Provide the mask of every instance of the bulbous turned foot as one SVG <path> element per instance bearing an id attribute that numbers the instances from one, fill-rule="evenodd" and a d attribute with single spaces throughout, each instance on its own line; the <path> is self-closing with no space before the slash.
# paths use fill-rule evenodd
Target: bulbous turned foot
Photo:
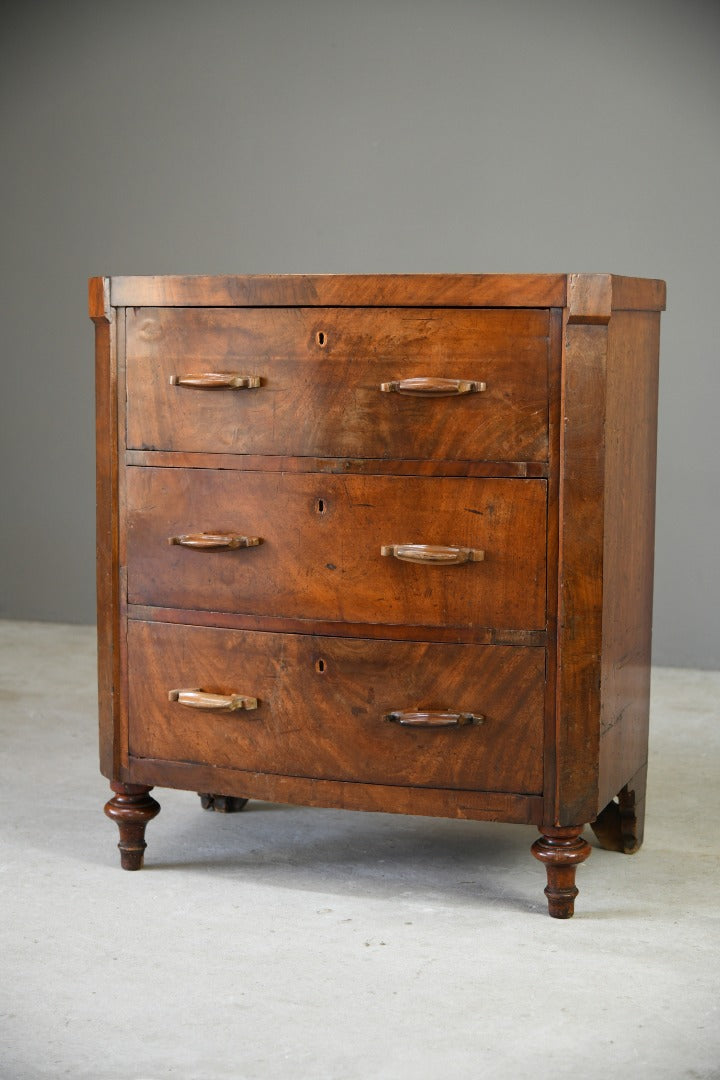
<path id="1" fill-rule="evenodd" d="M 153 789 L 149 786 L 125 784 L 113 780 L 110 786 L 115 794 L 104 807 L 106 815 L 118 825 L 120 836 L 118 846 L 121 856 L 121 867 L 125 870 L 138 870 L 142 868 L 146 844 L 144 839 L 146 826 L 160 811 L 159 803 L 148 794 Z"/>
<path id="2" fill-rule="evenodd" d="M 574 913 L 574 902 L 579 890 L 575 886 L 575 875 L 577 866 L 588 858 L 591 853 L 591 846 L 581 837 L 582 827 L 557 827 L 545 826 L 540 829 L 543 836 L 532 845 L 531 849 L 533 856 L 545 864 L 547 875 L 547 886 L 544 891 L 548 901 L 548 909 L 551 917 L 565 919 L 572 917 Z"/>
<path id="3" fill-rule="evenodd" d="M 242 811 L 248 802 L 248 798 L 237 797 L 211 793 L 198 793 L 201 800 L 201 804 L 204 809 L 221 813 L 236 813 Z"/>

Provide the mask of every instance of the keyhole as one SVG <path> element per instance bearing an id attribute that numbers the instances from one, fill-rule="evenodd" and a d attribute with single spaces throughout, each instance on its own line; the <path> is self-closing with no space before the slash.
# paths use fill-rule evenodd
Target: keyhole
<path id="1" fill-rule="evenodd" d="M 324 673 L 326 668 L 325 661 L 322 659 L 318 659 L 315 666 L 317 673 Z"/>
<path id="2" fill-rule="evenodd" d="M 324 499 L 318 499 L 316 502 L 316 509 L 318 513 L 322 514 L 325 512 L 326 506 Z"/>
<path id="3" fill-rule="evenodd" d="M 326 334 L 322 331 L 318 331 L 316 335 L 316 339 L 318 346 L 323 347 L 325 346 L 327 341 Z"/>

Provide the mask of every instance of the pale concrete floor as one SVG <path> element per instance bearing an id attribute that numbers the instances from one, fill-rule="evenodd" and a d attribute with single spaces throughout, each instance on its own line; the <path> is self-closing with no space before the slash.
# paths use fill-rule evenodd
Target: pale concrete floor
<path id="1" fill-rule="evenodd" d="M 431 1080 L 634 1077 L 661 1080 L 720 1077 L 718 866 L 720 673 L 660 669 L 655 672 L 648 819 L 644 849 L 633 858 L 597 850 L 577 874 L 581 891 L 574 920 L 560 923 L 545 916 L 543 869 L 529 856 L 533 828 L 250 804 L 246 812 L 230 817 L 205 813 L 192 793 L 157 791 L 163 812 L 150 826 L 146 870 L 132 875 L 119 871 L 115 827 L 101 814 L 108 788 L 96 768 L 94 636 L 90 628 L 0 622 L 0 657 L 3 779 L 0 1074 L 4 1080 L 71 1077 L 75 1080 L 291 1080 Z"/>

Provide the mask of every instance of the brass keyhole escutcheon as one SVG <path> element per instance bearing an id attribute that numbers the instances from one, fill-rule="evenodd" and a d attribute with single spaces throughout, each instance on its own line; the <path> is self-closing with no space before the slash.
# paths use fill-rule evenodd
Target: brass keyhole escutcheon
<path id="1" fill-rule="evenodd" d="M 327 342 L 327 336 L 325 332 L 320 329 L 316 334 L 316 339 L 317 345 L 321 348 L 326 346 Z"/>
<path id="2" fill-rule="evenodd" d="M 318 498 L 315 503 L 315 509 L 318 514 L 324 514 L 327 508 L 327 504 L 325 500 L 321 498 Z"/>
<path id="3" fill-rule="evenodd" d="M 326 670 L 326 663 L 324 659 L 320 658 L 316 661 L 315 667 L 316 671 L 321 674 L 324 674 Z"/>

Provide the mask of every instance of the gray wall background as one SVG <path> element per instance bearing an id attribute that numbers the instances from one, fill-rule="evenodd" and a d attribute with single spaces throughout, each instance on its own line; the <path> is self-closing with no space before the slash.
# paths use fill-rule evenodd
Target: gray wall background
<path id="1" fill-rule="evenodd" d="M 235 0 L 5 4 L 0 62 L 3 166 L 0 175 L 2 212 L 2 527 L 0 617 L 89 622 L 94 620 L 93 344 L 86 308 L 86 277 L 95 274 L 293 272 L 478 272 L 597 271 L 667 278 L 669 302 L 662 333 L 654 662 L 679 666 L 720 667 L 720 502 L 717 477 L 720 137 L 720 5 L 711 1 L 543 0 Z"/>

